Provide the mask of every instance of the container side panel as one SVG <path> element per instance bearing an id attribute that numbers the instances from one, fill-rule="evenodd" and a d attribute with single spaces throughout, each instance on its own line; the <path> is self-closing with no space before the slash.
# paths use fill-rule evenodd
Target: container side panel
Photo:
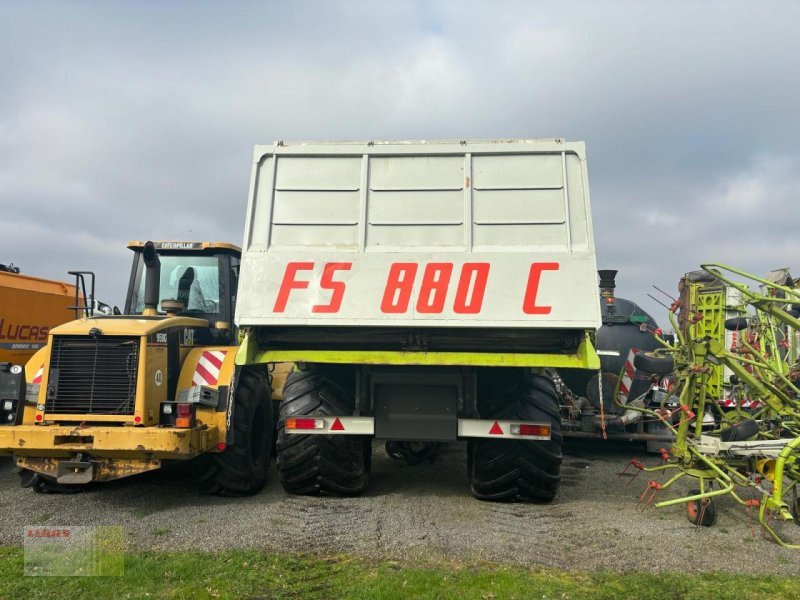
<path id="1" fill-rule="evenodd" d="M 588 190 L 584 188 L 585 174 L 585 162 L 574 154 L 566 154 L 566 161 L 567 185 L 569 196 L 569 207 L 572 251 L 589 251 L 594 252 L 594 247 L 591 235 L 591 218 L 589 206 Z"/>
<path id="2" fill-rule="evenodd" d="M 367 252 L 385 249 L 400 250 L 419 248 L 444 248 L 464 251 L 463 205 L 463 192 L 465 181 L 463 156 L 381 156 L 371 158 L 369 166 L 370 182 L 368 194 L 366 242 Z"/>
<path id="3" fill-rule="evenodd" d="M 275 172 L 270 243 L 270 249 L 305 247 L 355 249 L 358 244 L 359 194 L 361 175 L 361 161 L 359 157 L 280 157 Z"/>
<path id="4" fill-rule="evenodd" d="M 473 245 L 476 250 L 487 250 L 511 247 L 524 248 L 568 249 L 567 221 L 562 153 L 508 156 L 500 155 L 473 156 L 472 163 L 474 178 L 473 207 Z"/>
<path id="5" fill-rule="evenodd" d="M 248 251 L 261 251 L 266 250 L 269 241 L 269 237 L 273 191 L 273 180 L 275 160 L 273 156 L 255 164 L 251 186 L 251 192 L 254 196 L 249 203 L 247 215 L 248 221 L 246 230 L 249 235 L 249 239 L 245 239 L 243 250 Z"/>

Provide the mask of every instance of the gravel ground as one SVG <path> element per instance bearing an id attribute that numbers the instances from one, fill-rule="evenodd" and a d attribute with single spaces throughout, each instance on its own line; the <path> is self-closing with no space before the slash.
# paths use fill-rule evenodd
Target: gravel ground
<path id="1" fill-rule="evenodd" d="M 698 529 L 688 522 L 683 506 L 640 511 L 635 506 L 649 476 L 643 475 L 630 485 L 616 475 L 633 456 L 655 465 L 658 459 L 645 454 L 641 446 L 595 441 L 571 441 L 565 449 L 562 487 L 555 502 L 549 505 L 486 503 L 471 498 L 467 487 L 465 445 L 453 444 L 431 464 L 409 465 L 386 457 L 381 444 L 374 445 L 372 479 L 366 496 L 354 499 L 287 496 L 279 485 L 273 464 L 269 485 L 255 497 L 235 499 L 197 496 L 185 468 L 172 468 L 94 487 L 77 495 L 41 495 L 20 487 L 9 458 L 0 458 L 0 545 L 19 545 L 25 525 L 123 525 L 130 549 L 207 550 L 242 548 L 334 554 L 344 553 L 373 558 L 408 560 L 490 561 L 566 569 L 632 571 L 726 571 L 730 572 L 800 574 L 799 552 L 782 548 L 749 527 L 747 513 L 728 499 L 719 500 L 717 526 Z M 790 523 L 783 527 L 796 541 L 800 541 L 800 527 Z"/>

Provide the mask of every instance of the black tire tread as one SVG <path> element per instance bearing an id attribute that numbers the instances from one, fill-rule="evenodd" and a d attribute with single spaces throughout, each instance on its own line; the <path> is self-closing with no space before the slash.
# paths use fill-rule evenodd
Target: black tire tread
<path id="1" fill-rule="evenodd" d="M 478 375 L 478 410 L 482 419 L 515 420 L 549 422 L 551 426 L 551 440 L 545 441 L 478 438 L 470 441 L 468 447 L 470 485 L 473 496 L 483 500 L 506 501 L 550 502 L 556 496 L 560 482 L 561 450 L 562 438 L 557 390 L 549 377 L 532 373 L 525 369 L 493 368 L 480 371 Z"/>
<path id="2" fill-rule="evenodd" d="M 245 370 L 241 373 L 237 389 L 233 414 L 234 443 L 226 447 L 223 452 L 204 454 L 194 460 L 193 475 L 201 493 L 225 496 L 244 496 L 253 494 L 262 489 L 266 482 L 272 447 L 272 402 L 268 379 L 254 370 Z M 251 448 L 252 427 L 264 427 L 265 431 L 264 447 L 255 450 Z M 259 423 L 254 422 L 259 405 L 263 409 Z"/>
<path id="3" fill-rule="evenodd" d="M 311 366 L 305 370 L 294 372 L 288 376 L 283 391 L 278 424 L 277 459 L 279 478 L 285 490 L 291 494 L 354 496 L 362 494 L 366 488 L 369 471 L 369 439 L 362 436 L 286 434 L 285 423 L 287 417 L 304 416 L 324 417 L 350 415 L 353 410 L 354 393 L 345 382 L 354 378 L 348 368 L 336 367 Z"/>

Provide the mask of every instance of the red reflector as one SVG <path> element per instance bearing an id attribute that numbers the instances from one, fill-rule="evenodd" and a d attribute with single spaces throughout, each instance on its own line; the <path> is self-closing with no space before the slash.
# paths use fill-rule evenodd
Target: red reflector
<path id="1" fill-rule="evenodd" d="M 183 417 L 191 417 L 191 404 L 187 404 L 177 404 L 177 415 Z"/>
<path id="2" fill-rule="evenodd" d="M 332 425 L 330 429 L 332 431 L 344 431 L 345 429 L 339 418 L 337 417 Z"/>
<path id="3" fill-rule="evenodd" d="M 142 421 L 142 417 L 137 415 L 137 416 L 134 417 L 134 422 L 136 423 L 140 423 Z"/>
<path id="4" fill-rule="evenodd" d="M 35 421 L 40 422 L 43 420 L 43 416 L 41 414 L 37 414 L 36 416 L 35 414 Z"/>
<path id="5" fill-rule="evenodd" d="M 546 425 L 520 424 L 519 427 L 518 435 L 539 436 L 550 436 L 551 430 L 550 426 Z"/>
<path id="6" fill-rule="evenodd" d="M 489 431 L 489 434 L 494 435 L 503 435 L 504 432 L 497 421 L 495 421 L 493 425 Z"/>
<path id="7" fill-rule="evenodd" d="M 324 425 L 322 419 L 304 418 L 287 418 L 285 425 L 286 429 L 293 430 L 299 429 L 301 430 L 322 429 Z"/>
<path id="8" fill-rule="evenodd" d="M 219 442 L 217 445 L 217 449 L 220 451 L 224 451 L 226 448 L 226 443 L 222 442 Z"/>

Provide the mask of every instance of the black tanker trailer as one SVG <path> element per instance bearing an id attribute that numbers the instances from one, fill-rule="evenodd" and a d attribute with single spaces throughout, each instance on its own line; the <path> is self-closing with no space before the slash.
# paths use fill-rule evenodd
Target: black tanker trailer
<path id="1" fill-rule="evenodd" d="M 561 370 L 558 374 L 563 384 L 562 429 L 564 435 L 574 437 L 606 437 L 615 439 L 647 441 L 648 450 L 657 451 L 670 444 L 671 434 L 659 421 L 641 415 L 630 407 L 654 408 L 654 404 L 660 405 L 667 391 L 657 389 L 648 394 L 654 384 L 649 373 L 637 372 L 632 359 L 635 352 L 653 350 L 661 346 L 655 336 L 659 326 L 650 315 L 633 301 L 615 296 L 617 270 L 599 270 L 599 290 L 603 323 L 596 336 L 596 346 L 601 362 L 601 371 Z M 677 400 L 667 396 L 667 406 Z"/>

